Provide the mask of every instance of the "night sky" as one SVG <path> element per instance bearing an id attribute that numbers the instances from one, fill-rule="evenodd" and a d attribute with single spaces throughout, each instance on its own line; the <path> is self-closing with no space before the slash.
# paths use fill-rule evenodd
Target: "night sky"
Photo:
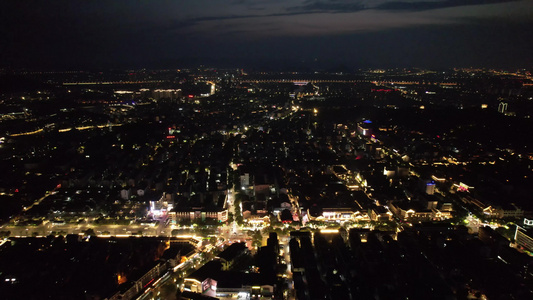
<path id="1" fill-rule="evenodd" d="M 201 0 L 149 1 L 120 0 L 104 1 L 0 1 L 0 67 L 55 69 L 100 68 L 170 68 L 202 65 L 221 67 L 238 67 L 280 70 L 326 70 L 374 67 L 422 67 L 435 68 L 458 67 L 533 68 L 533 1 L 463 0 Z"/>

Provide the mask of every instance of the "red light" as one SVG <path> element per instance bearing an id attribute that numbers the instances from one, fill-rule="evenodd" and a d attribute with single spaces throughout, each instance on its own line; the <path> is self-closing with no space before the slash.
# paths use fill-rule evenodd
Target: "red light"
<path id="1" fill-rule="evenodd" d="M 153 279 L 149 281 L 143 288 L 145 288 L 152 283 L 155 279 Z"/>
<path id="2" fill-rule="evenodd" d="M 16 190 L 15 188 L 15 192 L 18 193 L 19 191 L 18 187 Z"/>
<path id="3" fill-rule="evenodd" d="M 168 139 L 172 139 L 177 138 L 173 135 L 169 135 L 165 137 Z"/>
<path id="4" fill-rule="evenodd" d="M 195 96 L 193 95 L 188 95 L 189 98 L 193 98 Z"/>

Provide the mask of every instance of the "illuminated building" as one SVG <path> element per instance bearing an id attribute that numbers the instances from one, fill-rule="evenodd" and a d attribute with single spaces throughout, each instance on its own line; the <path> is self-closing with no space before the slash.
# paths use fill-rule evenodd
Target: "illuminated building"
<path id="1" fill-rule="evenodd" d="M 478 210 L 485 215 L 490 218 L 495 218 L 499 219 L 504 218 L 520 218 L 524 216 L 524 210 L 518 207 L 512 203 L 509 204 L 493 205 L 484 202 L 480 200 L 467 195 L 460 197 L 462 201 L 468 204 L 474 205 Z"/>
<path id="2" fill-rule="evenodd" d="M 529 251 L 533 251 L 533 233 L 531 230 L 527 230 L 517 225 L 516 227 L 515 236 L 514 238 L 516 243 L 518 247 Z"/>
<path id="3" fill-rule="evenodd" d="M 240 176 L 240 178 L 241 186 L 245 188 L 249 186 L 250 184 L 250 174 L 248 173 L 246 173 Z"/>
<path id="4" fill-rule="evenodd" d="M 371 209 L 369 209 L 369 212 L 370 220 L 375 221 L 390 221 L 392 220 L 393 214 L 383 206 L 375 206 Z"/>
<path id="5" fill-rule="evenodd" d="M 110 300 L 129 299 L 135 299 L 138 294 L 145 289 L 151 286 L 156 280 L 160 276 L 167 270 L 167 263 L 160 261 L 154 263 L 154 266 L 141 276 L 137 281 L 131 282 L 131 286 L 123 292 L 118 292 L 109 298 L 106 298 Z"/>
<path id="6" fill-rule="evenodd" d="M 424 208 L 416 203 L 412 202 L 408 202 L 392 203 L 392 202 L 388 205 L 393 213 L 402 220 L 407 221 L 428 221 L 433 219 L 433 211 L 430 209 Z"/>
<path id="7" fill-rule="evenodd" d="M 504 204 L 500 209 L 500 218 L 520 218 L 524 216 L 524 210 L 518 207 L 513 203 L 509 204 Z"/>
<path id="8" fill-rule="evenodd" d="M 151 92 L 154 99 L 158 100 L 163 99 L 168 99 L 173 100 L 181 98 L 182 94 L 182 90 L 180 89 L 157 89 Z"/>
<path id="9" fill-rule="evenodd" d="M 444 220 L 453 217 L 452 211 L 443 209 L 437 209 L 435 201 L 429 201 L 425 207 L 422 203 L 414 201 L 410 201 L 408 202 L 390 202 L 389 205 L 390 210 L 400 219 L 406 221 L 421 221 Z"/>
<path id="10" fill-rule="evenodd" d="M 349 208 L 323 208 L 320 216 L 316 217 L 312 217 L 312 215 L 308 209 L 307 215 L 310 216 L 310 220 L 335 222 L 358 221 L 369 221 L 370 219 L 368 213 L 359 211 Z"/>
<path id="11" fill-rule="evenodd" d="M 203 294 L 207 296 L 212 296 L 212 297 L 216 295 L 217 282 L 214 278 L 220 273 L 222 266 L 221 262 L 218 260 L 214 260 L 207 263 L 184 279 L 184 291 Z"/>
<path id="12" fill-rule="evenodd" d="M 468 192 L 472 189 L 474 188 L 474 187 L 462 182 L 461 182 L 458 184 L 454 183 L 452 188 L 457 191 L 462 192 Z"/>
<path id="13" fill-rule="evenodd" d="M 174 224 L 179 224 L 183 220 L 192 220 L 190 221 L 212 219 L 221 222 L 227 221 L 228 214 L 227 213 L 227 209 L 212 209 L 212 210 L 204 208 L 193 208 L 187 209 L 179 209 L 169 212 L 169 216 Z"/>
<path id="14" fill-rule="evenodd" d="M 533 220 L 530 220 L 526 218 L 524 218 L 523 222 L 525 227 L 526 226 L 528 228 L 532 226 L 533 226 Z"/>
<path id="15" fill-rule="evenodd" d="M 364 136 L 370 136 L 372 133 L 372 131 L 369 125 L 373 123 L 369 120 L 366 120 L 359 124 L 357 128 L 359 133 Z"/>
<path id="16" fill-rule="evenodd" d="M 163 193 L 162 197 L 159 200 L 155 201 L 150 201 L 150 213 L 153 217 L 158 218 L 166 215 L 169 210 L 170 212 L 173 208 L 174 203 L 172 194 Z"/>
<path id="17" fill-rule="evenodd" d="M 267 282 L 257 273 L 248 273 L 232 271 L 222 271 L 223 266 L 220 260 L 216 259 L 207 263 L 195 271 L 185 278 L 183 292 L 190 292 L 203 295 L 203 296 L 245 299 L 260 297 L 262 300 L 264 296 L 272 299 L 274 291 L 274 284 Z"/>
<path id="18" fill-rule="evenodd" d="M 425 189 L 426 194 L 431 195 L 433 195 L 435 192 L 435 183 L 433 182 L 426 182 Z"/>

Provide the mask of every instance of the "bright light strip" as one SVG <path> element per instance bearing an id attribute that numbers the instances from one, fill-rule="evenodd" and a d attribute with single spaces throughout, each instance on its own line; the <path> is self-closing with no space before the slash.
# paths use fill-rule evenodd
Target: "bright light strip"
<path id="1" fill-rule="evenodd" d="M 337 229 L 321 229 L 320 232 L 323 233 L 337 233 L 340 231 Z"/>

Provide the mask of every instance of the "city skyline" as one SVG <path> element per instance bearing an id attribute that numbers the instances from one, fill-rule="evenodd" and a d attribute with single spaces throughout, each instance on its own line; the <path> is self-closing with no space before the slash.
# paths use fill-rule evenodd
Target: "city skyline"
<path id="1" fill-rule="evenodd" d="M 202 67 L 186 69 L 41 72 L 25 70 L 2 70 L 0 87 L 0 167 L 5 173 L 0 178 L 0 291 L 10 299 L 143 299 L 176 300 L 210 294 L 218 299 L 413 299 L 499 299 L 502 294 L 514 299 L 533 299 L 533 242 L 532 146 L 533 85 L 530 70 L 507 71 L 466 68 L 439 72 L 421 69 L 368 69 L 346 74 L 335 72 L 267 72 Z"/>
<path id="2" fill-rule="evenodd" d="M 530 68 L 532 61 L 528 52 L 532 47 L 531 32 L 533 5 L 530 1 L 412 1 L 263 1 L 233 1 L 223 4 L 206 1 L 169 2 L 165 1 L 135 2 L 123 1 L 69 2 L 57 1 L 52 3 L 36 1 L 2 3 L 0 67 L 56 69 L 99 68 L 170 68 L 203 64 L 219 67 L 239 67 L 265 69 L 321 70 L 348 69 L 363 67 L 425 67 L 434 68 L 459 67 Z"/>

